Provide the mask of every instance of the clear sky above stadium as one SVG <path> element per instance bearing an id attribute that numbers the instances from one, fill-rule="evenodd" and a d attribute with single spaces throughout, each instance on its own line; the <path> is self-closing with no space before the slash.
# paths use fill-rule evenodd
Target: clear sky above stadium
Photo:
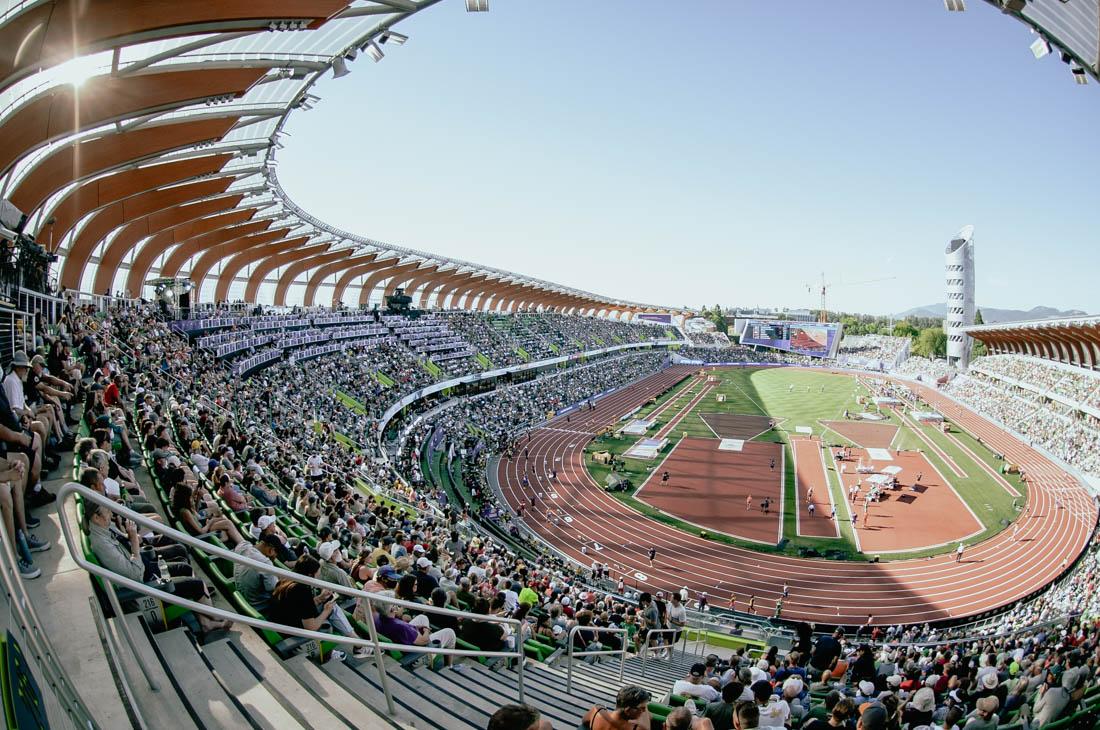
<path id="1" fill-rule="evenodd" d="M 509 269 L 611 296 L 669 305 L 816 306 L 819 297 L 806 284 L 897 277 L 891 281 L 834 288 L 828 306 L 849 311 L 890 313 L 943 300 L 943 248 L 957 228 L 976 225 L 978 305 L 1025 308 L 1038 304 L 1100 312 L 1100 205 L 1096 205 L 1100 88 L 1077 86 L 1057 56 L 1034 60 L 1029 29 L 977 0 L 963 13 L 947 13 L 939 0 L 847 0 L 838 3 L 617 0 L 569 4 L 542 0 L 493 0 L 489 14 L 467 14 L 459 0 L 446 0 L 400 26 L 411 38 L 376 64 L 362 54 L 344 79 L 326 79 L 315 90 L 324 100 L 314 110 L 293 115 L 279 170 L 282 183 L 301 207 L 333 224 L 369 237 Z"/>

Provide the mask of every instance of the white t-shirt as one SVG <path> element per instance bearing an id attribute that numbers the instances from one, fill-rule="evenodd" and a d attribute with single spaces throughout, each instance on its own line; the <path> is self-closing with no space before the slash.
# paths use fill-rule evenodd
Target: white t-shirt
<path id="1" fill-rule="evenodd" d="M 705 683 L 695 684 L 685 679 L 675 681 L 671 693 L 687 697 L 697 697 L 708 702 L 713 702 L 719 700 L 721 696 L 719 692 L 710 685 Z"/>
<path id="2" fill-rule="evenodd" d="M 322 468 L 323 460 L 321 456 L 315 453 L 314 455 L 310 456 L 307 462 L 310 469 L 310 475 L 313 477 L 317 477 L 322 475 Z"/>
<path id="3" fill-rule="evenodd" d="M 773 696 L 766 706 L 758 708 L 760 712 L 759 727 L 784 727 L 790 715 L 790 709 L 789 705 L 786 701 Z"/>
<path id="4" fill-rule="evenodd" d="M 24 386 L 23 382 L 13 370 L 3 379 L 3 387 L 14 414 L 17 419 L 21 416 L 21 412 L 26 406 Z"/>
<path id="5" fill-rule="evenodd" d="M 670 628 L 677 628 L 683 626 L 686 622 L 686 609 L 683 604 L 678 605 L 669 604 L 667 611 L 670 624 Z"/>

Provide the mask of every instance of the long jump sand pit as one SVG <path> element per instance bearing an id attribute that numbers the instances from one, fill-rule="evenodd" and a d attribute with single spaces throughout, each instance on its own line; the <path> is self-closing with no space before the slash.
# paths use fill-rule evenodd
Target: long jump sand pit
<path id="1" fill-rule="evenodd" d="M 886 553 L 912 551 L 949 544 L 970 538 L 984 530 L 981 522 L 946 480 L 928 461 L 922 453 L 914 451 L 890 451 L 891 461 L 871 461 L 865 450 L 852 448 L 850 460 L 836 462 L 847 497 L 849 488 L 854 484 L 862 484 L 855 499 L 848 502 L 850 510 L 858 516 L 856 530 L 861 549 L 865 553 Z M 882 500 L 870 503 L 865 513 L 865 497 L 870 490 L 869 475 L 855 472 L 861 458 L 864 465 L 873 465 L 877 473 L 890 466 L 900 467 L 901 471 L 896 476 L 901 488 L 884 490 Z"/>
<path id="2" fill-rule="evenodd" d="M 859 421 L 820 421 L 822 425 L 858 445 L 867 448 L 889 448 L 898 430 L 897 426 L 890 424 L 882 424 Z"/>
<path id="3" fill-rule="evenodd" d="M 774 427 L 774 420 L 766 416 L 709 412 L 697 414 L 718 438 L 750 440 Z"/>
<path id="4" fill-rule="evenodd" d="M 742 451 L 718 451 L 719 440 L 686 437 L 680 440 L 662 463 L 652 473 L 636 494 L 637 498 L 664 512 L 704 528 L 763 543 L 774 544 L 780 539 L 782 505 L 783 453 L 781 445 L 777 443 L 746 441 Z M 769 514 L 762 513 L 761 502 L 766 496 L 770 501 Z M 662 482 L 662 473 L 669 471 L 669 481 Z M 746 504 L 746 498 L 752 495 L 751 509 Z"/>

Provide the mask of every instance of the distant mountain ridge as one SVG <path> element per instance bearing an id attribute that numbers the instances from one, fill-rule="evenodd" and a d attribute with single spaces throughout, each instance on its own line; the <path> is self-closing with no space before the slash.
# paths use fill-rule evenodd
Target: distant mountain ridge
<path id="1" fill-rule="evenodd" d="M 990 308 L 979 306 L 984 323 L 990 324 L 1009 321 L 1088 316 L 1086 312 L 1079 310 L 1059 310 L 1055 308 L 1044 306 L 1036 306 L 1029 310 L 1022 310 Z M 943 302 L 914 308 L 895 315 L 896 318 L 924 317 L 943 318 L 946 313 L 946 304 Z"/>

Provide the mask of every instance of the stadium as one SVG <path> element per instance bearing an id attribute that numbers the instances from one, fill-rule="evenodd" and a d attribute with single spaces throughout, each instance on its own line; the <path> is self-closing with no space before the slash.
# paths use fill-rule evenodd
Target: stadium
<path id="1" fill-rule="evenodd" d="M 850 317 L 825 305 L 830 282 L 806 287 L 821 308 L 741 311 L 662 302 L 679 264 L 709 268 L 694 246 L 670 245 L 651 273 L 637 246 L 615 248 L 615 271 L 587 278 L 605 260 L 555 251 L 577 278 L 532 276 L 499 262 L 388 243 L 332 224 L 292 198 L 285 149 L 310 147 L 287 127 L 326 102 L 334 82 L 392 55 L 428 53 L 409 41 L 433 12 L 455 29 L 490 12 L 489 0 L 141 0 L 8 0 L 0 17 L 0 239 L 0 362 L 5 368 L 0 417 L 0 559 L 5 615 L 0 682 L 8 728 L 696 728 L 1012 729 L 1100 727 L 1100 542 L 1100 315 L 981 320 L 977 307 L 975 226 L 927 243 L 943 308 L 930 327 Z M 1052 55 L 1067 68 L 1073 93 L 1100 80 L 1100 0 L 987 0 L 963 15 L 996 10 L 988 28 L 1029 32 L 1035 59 Z M 767 269 L 793 277 L 820 264 L 804 255 L 779 262 L 769 243 L 753 243 L 728 273 L 733 290 Z M 350 124 L 325 128 L 325 136 L 399 148 L 417 174 L 432 175 L 432 155 Z M 1030 245 L 1027 260 L 1007 263 L 1037 279 L 1070 277 Z M 425 183 L 405 224 L 418 229 L 445 203 Z M 318 160 L 294 190 L 328 192 L 330 171 Z M 922 278 L 885 255 L 872 257 L 888 269 L 898 291 Z M 462 190 L 462 206 L 498 208 L 492 192 Z M 582 170 L 627 188 L 634 166 L 602 170 Z M 356 174 L 381 189 L 389 171 L 382 162 Z M 371 112 L 401 117 L 400 103 L 380 99 Z M 523 106 L 500 91 L 499 116 Z M 521 178 L 499 184 L 524 195 Z M 944 0 L 952 19 L 965 1 Z"/>

